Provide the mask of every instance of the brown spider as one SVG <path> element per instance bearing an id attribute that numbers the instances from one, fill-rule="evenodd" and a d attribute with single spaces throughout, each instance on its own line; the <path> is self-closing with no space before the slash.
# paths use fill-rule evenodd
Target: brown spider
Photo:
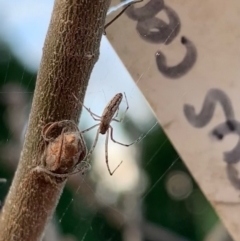
<path id="1" fill-rule="evenodd" d="M 107 105 L 104 110 L 101 117 L 93 113 L 90 109 L 86 107 L 82 104 L 84 108 L 88 111 L 93 118 L 95 120 L 101 122 L 93 126 L 82 131 L 81 133 L 84 133 L 98 126 L 99 126 L 95 139 L 91 148 L 86 158 L 86 162 L 89 162 L 89 160 L 96 146 L 98 139 L 99 133 L 103 135 L 106 134 L 105 145 L 105 153 L 106 163 L 108 170 L 109 174 L 112 175 L 122 163 L 122 160 L 119 164 L 113 171 L 110 170 L 108 158 L 108 147 L 109 131 L 110 133 L 110 137 L 112 141 L 123 146 L 129 147 L 130 146 L 138 142 L 142 139 L 142 135 L 133 142 L 129 144 L 124 144 L 113 139 L 113 127 L 111 126 L 111 122 L 114 121 L 118 122 L 122 122 L 129 107 L 126 95 L 124 92 L 125 100 L 126 98 L 127 107 L 123 115 L 120 119 L 116 119 L 119 110 L 119 106 L 123 98 L 123 94 L 121 93 L 117 93 L 111 100 Z M 115 113 L 117 115 L 114 117 Z"/>

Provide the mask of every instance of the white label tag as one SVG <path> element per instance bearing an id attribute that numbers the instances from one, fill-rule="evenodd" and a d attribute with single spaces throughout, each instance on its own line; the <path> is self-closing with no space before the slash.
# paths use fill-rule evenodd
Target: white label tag
<path id="1" fill-rule="evenodd" d="M 148 0 L 133 5 L 116 21 L 107 30 L 107 37 L 151 106 L 163 128 L 206 196 L 217 211 L 231 234 L 236 240 L 240 240 L 240 229 L 236 228 L 240 222 L 240 178 L 238 178 L 238 169 L 240 158 L 240 42 L 240 29 L 238 25 L 240 18 L 240 1 L 234 0 L 225 1 L 221 0 L 200 1 L 192 0 L 174 0 L 170 1 L 154 0 Z M 118 0 L 113 0 L 112 5 L 120 4 Z"/>

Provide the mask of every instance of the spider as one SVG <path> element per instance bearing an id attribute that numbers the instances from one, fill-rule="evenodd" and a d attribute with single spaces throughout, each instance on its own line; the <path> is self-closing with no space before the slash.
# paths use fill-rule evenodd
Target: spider
<path id="1" fill-rule="evenodd" d="M 64 178 L 77 173 L 82 172 L 83 175 L 87 170 L 91 169 L 90 163 L 84 161 L 87 155 L 88 151 L 84 140 L 82 135 L 74 121 L 68 120 L 61 120 L 63 121 L 51 122 L 43 127 L 41 135 L 44 140 L 49 145 L 46 145 L 45 151 L 40 165 L 32 170 L 42 171 L 50 175 L 57 177 Z M 54 138 L 53 135 L 51 138 L 51 132 L 54 132 L 55 127 L 62 128 L 61 133 L 58 137 Z M 55 171 L 59 171 L 64 172 L 70 168 L 71 166 L 75 168 L 68 173 L 55 173 Z"/>
<path id="2" fill-rule="evenodd" d="M 142 139 L 142 135 L 133 142 L 129 144 L 124 144 L 115 140 L 113 137 L 113 128 L 111 125 L 111 121 L 121 122 L 123 121 L 127 111 L 129 107 L 126 95 L 124 92 L 124 94 L 126 101 L 127 107 L 122 117 L 119 120 L 115 118 L 117 118 L 119 110 L 119 107 L 123 98 L 123 94 L 122 93 L 118 93 L 112 98 L 105 108 L 102 114 L 102 116 L 99 116 L 93 113 L 90 109 L 90 108 L 85 107 L 82 103 L 82 105 L 90 114 L 95 121 L 101 122 L 80 132 L 84 133 L 93 129 L 98 126 L 99 126 L 95 139 L 89 152 L 86 158 L 86 162 L 89 162 L 89 160 L 96 146 L 98 140 L 99 134 L 99 133 L 103 135 L 106 134 L 105 145 L 105 156 L 107 168 L 110 175 L 113 175 L 114 173 L 122 163 L 122 161 L 120 162 L 116 168 L 112 171 L 110 170 L 108 156 L 108 146 L 109 134 L 110 132 L 110 137 L 113 142 L 121 145 L 124 146 L 128 147 L 138 142 Z"/>

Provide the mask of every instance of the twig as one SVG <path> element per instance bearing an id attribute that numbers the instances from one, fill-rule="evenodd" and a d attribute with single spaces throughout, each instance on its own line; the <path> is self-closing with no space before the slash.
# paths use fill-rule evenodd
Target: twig
<path id="1" fill-rule="evenodd" d="M 78 98 L 82 103 L 83 101 L 89 78 L 94 65 L 99 57 L 99 53 L 100 41 L 102 36 L 105 17 L 111 0 L 94 1 L 76 0 L 69 1 L 55 0 L 54 7 L 50 24 L 43 49 L 43 56 L 38 74 L 29 122 L 24 144 L 18 168 L 13 181 L 0 216 L 0 241 L 22 240 L 27 241 L 32 241 L 41 240 L 43 232 L 48 220 L 50 219 L 56 206 L 65 183 L 65 179 L 55 177 L 43 172 L 31 171 L 36 167 L 42 164 L 46 146 L 44 140 L 41 135 L 41 131 L 44 126 L 50 122 L 55 122 L 63 120 L 71 120 L 77 123 L 81 110 L 81 105 L 78 105 L 72 94 L 79 97 Z M 69 166 L 65 172 L 72 170 L 75 166 Z M 60 165 L 57 169 L 61 170 Z"/>

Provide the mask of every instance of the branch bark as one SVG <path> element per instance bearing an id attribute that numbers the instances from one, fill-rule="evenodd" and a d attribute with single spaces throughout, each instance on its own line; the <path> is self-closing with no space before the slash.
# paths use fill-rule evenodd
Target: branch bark
<path id="1" fill-rule="evenodd" d="M 42 60 L 38 74 L 29 122 L 24 144 L 17 170 L 0 216 L 0 241 L 22 240 L 27 241 L 34 241 L 42 239 L 44 229 L 48 221 L 51 217 L 56 206 L 67 179 L 57 178 L 46 173 L 34 171 L 34 168 L 42 164 L 46 148 L 44 140 L 41 135 L 42 128 L 50 122 L 57 122 L 63 120 L 71 120 L 78 124 L 78 119 L 81 111 L 81 107 L 75 97 L 77 96 L 80 102 L 83 102 L 84 96 L 93 67 L 99 56 L 99 49 L 107 10 L 110 4 L 110 0 L 55 0 L 55 2 L 51 20 L 44 45 Z M 69 166 L 66 172 L 70 171 L 73 167 Z"/>

